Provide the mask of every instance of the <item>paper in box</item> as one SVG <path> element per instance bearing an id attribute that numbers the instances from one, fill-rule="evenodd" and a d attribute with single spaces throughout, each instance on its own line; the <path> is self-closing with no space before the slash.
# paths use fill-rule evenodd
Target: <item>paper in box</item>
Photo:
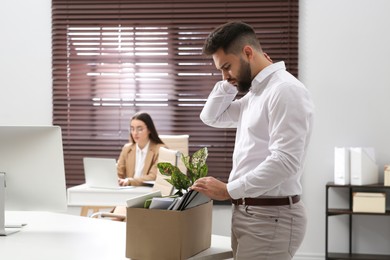
<path id="1" fill-rule="evenodd" d="M 357 212 L 378 213 L 385 213 L 386 211 L 386 205 L 385 201 L 386 195 L 385 193 L 363 192 L 354 192 L 353 195 L 353 212 Z"/>
<path id="2" fill-rule="evenodd" d="M 159 260 L 186 259 L 210 247 L 211 243 L 212 201 L 193 208 L 187 209 L 182 211 L 138 208 L 127 208 L 126 239 L 126 257 L 132 259 L 152 260 L 159 259 Z"/>

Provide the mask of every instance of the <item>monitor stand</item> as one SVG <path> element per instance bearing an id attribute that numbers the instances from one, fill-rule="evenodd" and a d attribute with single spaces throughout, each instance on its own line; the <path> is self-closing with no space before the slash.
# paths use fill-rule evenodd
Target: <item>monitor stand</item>
<path id="1" fill-rule="evenodd" d="M 6 236 L 15 233 L 19 231 L 23 225 L 11 225 L 9 226 L 5 225 L 5 195 L 6 181 L 5 174 L 4 172 L 0 172 L 0 236 Z"/>

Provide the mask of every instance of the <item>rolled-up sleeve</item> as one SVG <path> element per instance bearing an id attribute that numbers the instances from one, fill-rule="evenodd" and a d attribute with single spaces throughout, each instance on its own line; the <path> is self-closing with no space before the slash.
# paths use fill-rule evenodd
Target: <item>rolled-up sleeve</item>
<path id="1" fill-rule="evenodd" d="M 240 109 L 240 105 L 238 101 L 234 101 L 238 91 L 234 86 L 230 84 L 226 81 L 220 81 L 216 83 L 216 84 L 210 94 L 200 115 L 200 119 L 207 125 L 214 127 L 223 128 L 230 128 L 237 127 L 237 123 L 239 118 Z"/>

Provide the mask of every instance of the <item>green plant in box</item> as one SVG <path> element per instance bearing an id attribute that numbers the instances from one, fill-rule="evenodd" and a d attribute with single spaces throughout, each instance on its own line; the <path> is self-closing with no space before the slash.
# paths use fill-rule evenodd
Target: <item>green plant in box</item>
<path id="1" fill-rule="evenodd" d="M 187 174 L 181 172 L 179 168 L 175 166 L 168 162 L 161 162 L 157 164 L 158 170 L 164 175 L 172 177 L 166 180 L 171 184 L 178 190 L 176 194 L 183 196 L 183 190 L 188 192 L 189 187 L 198 179 L 206 176 L 208 172 L 208 167 L 206 161 L 208 156 L 208 152 L 207 147 L 204 147 L 195 152 L 192 156 L 187 156 L 181 155 L 181 159 L 187 169 Z"/>

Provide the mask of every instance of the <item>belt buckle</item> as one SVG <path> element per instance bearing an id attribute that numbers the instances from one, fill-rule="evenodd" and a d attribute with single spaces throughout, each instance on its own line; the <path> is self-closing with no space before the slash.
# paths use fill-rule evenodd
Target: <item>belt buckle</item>
<path id="1" fill-rule="evenodd" d="M 241 198 L 234 200 L 232 200 L 233 204 L 233 205 L 238 206 L 243 204 L 244 206 L 245 204 L 245 200 Z"/>

